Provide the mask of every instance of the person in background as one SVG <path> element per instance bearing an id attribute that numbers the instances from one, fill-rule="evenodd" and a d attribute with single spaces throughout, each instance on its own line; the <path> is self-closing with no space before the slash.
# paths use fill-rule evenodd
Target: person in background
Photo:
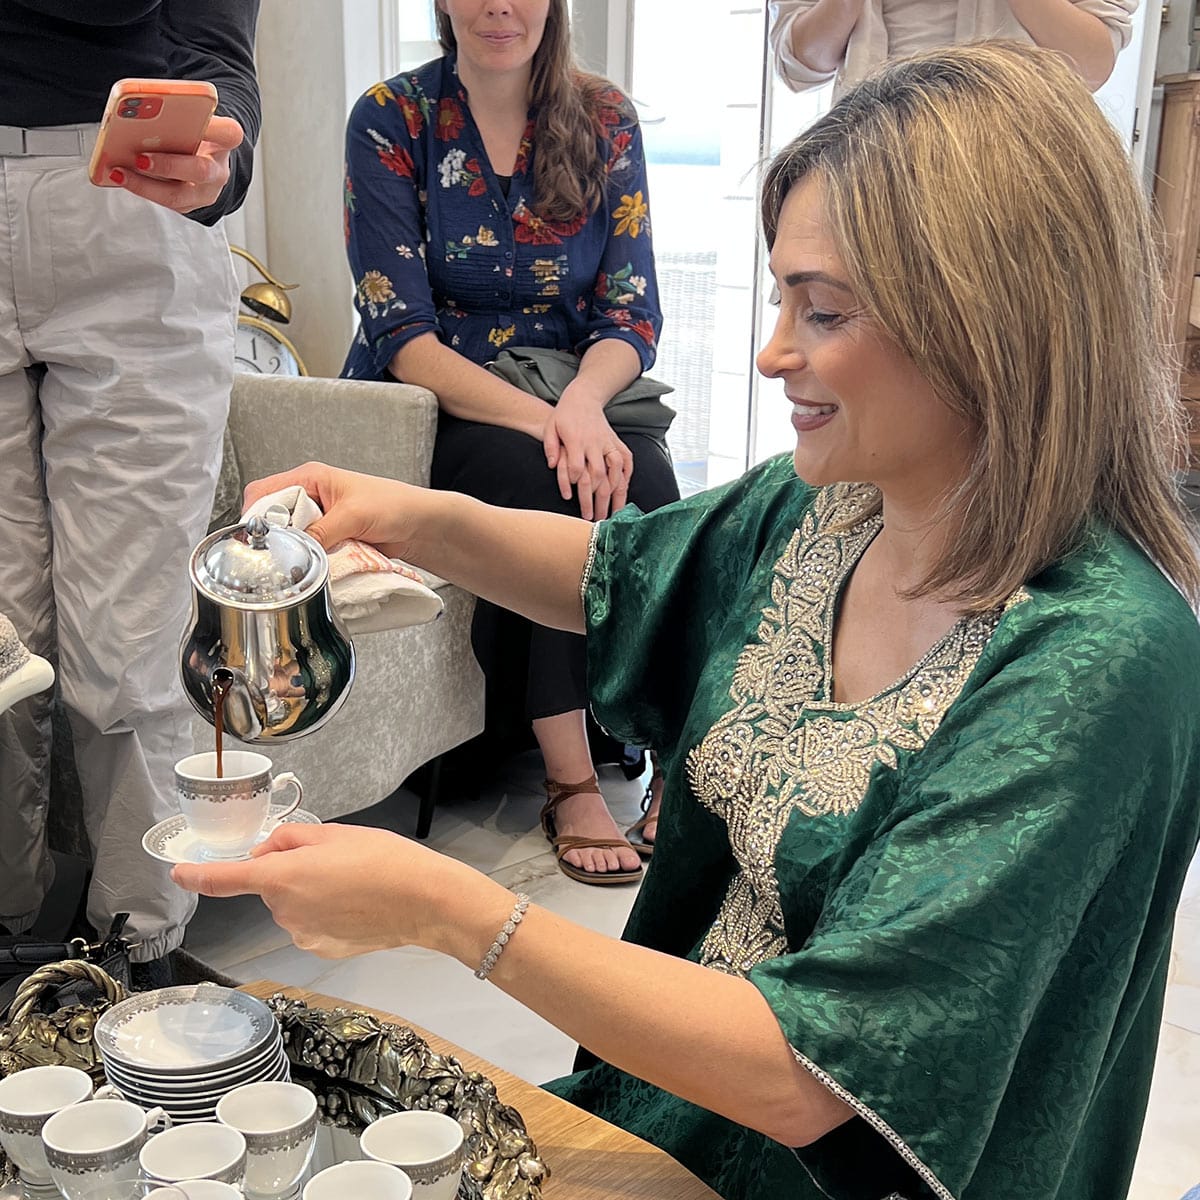
<path id="1" fill-rule="evenodd" d="M 973 44 L 900 60 L 854 88 L 772 162 L 762 188 L 762 217 L 782 307 L 758 368 L 784 386 L 797 446 L 729 485 L 640 516 L 627 509 L 600 523 L 513 510 L 313 464 L 250 486 L 248 499 L 299 483 L 325 508 L 312 532 L 326 544 L 356 536 L 547 624 L 587 632 L 593 703 L 601 722 L 659 747 L 667 780 L 656 851 L 621 942 L 575 924 L 464 864 L 386 831 L 347 826 L 281 826 L 248 862 L 175 867 L 180 885 L 215 895 L 259 893 L 297 945 L 329 958 L 413 943 L 457 958 L 580 1042 L 579 1071 L 548 1088 L 667 1151 L 727 1200 L 862 1198 L 1124 1200 L 1154 1068 L 1175 911 L 1200 827 L 1200 566 L 1170 468 L 1182 434 L 1153 219 L 1118 135 L 1060 55 L 1018 44 Z"/>
<path id="2" fill-rule="evenodd" d="M 778 74 L 794 92 L 822 86 L 836 77 L 835 96 L 846 90 L 882 62 L 924 50 L 979 39 L 1007 38 L 1027 41 L 1065 53 L 1092 92 L 1099 88 L 1111 74 L 1117 54 L 1131 41 L 1131 20 L 1139 0 L 774 0 L 770 5 L 770 41 Z"/>
<path id="3" fill-rule="evenodd" d="M 213 494 L 232 379 L 237 290 L 220 218 L 239 206 L 248 186 L 261 111 L 252 55 L 258 0 L 0 0 L 0 473 L 6 493 L 0 516 L 0 607 L 30 650 L 56 662 L 73 738 L 93 868 L 85 914 L 94 931 L 106 932 L 117 912 L 129 912 L 135 986 L 160 986 L 171 979 L 166 956 L 181 942 L 194 905 L 139 845 L 146 828 L 172 813 L 172 763 L 191 749 L 190 712 L 179 682 L 178 641 L 188 610 L 187 554 L 205 530 Z M 16 933 L 31 927 L 53 878 L 46 840 L 52 696 L 43 692 L 0 716 L 0 922 Z M 220 103 L 195 156 L 147 153 L 133 170 L 114 169 L 104 189 L 88 182 L 88 160 L 110 87 L 122 77 L 178 77 L 212 82 Z"/>
<path id="4" fill-rule="evenodd" d="M 345 228 L 361 326 L 342 372 L 348 377 L 401 380 L 433 390 L 441 407 L 432 470 L 432 484 L 498 504 L 601 520 L 630 502 L 647 512 L 679 496 L 664 442 L 638 431 L 614 431 L 604 406 L 651 367 L 661 326 L 641 134 L 631 103 L 614 85 L 573 65 L 566 0 L 438 0 L 438 29 L 445 56 L 370 89 L 350 114 L 346 143 Z M 568 877 L 590 884 L 633 883 L 641 876 L 640 855 L 616 829 L 596 779 L 586 728 L 587 687 L 583 638 L 515 617 L 484 601 L 477 605 L 472 640 L 488 683 L 488 726 L 520 713 L 532 726 L 547 773 L 543 826 Z M 578 355 L 578 370 L 555 407 L 484 369 L 505 346 L 557 349 Z"/>

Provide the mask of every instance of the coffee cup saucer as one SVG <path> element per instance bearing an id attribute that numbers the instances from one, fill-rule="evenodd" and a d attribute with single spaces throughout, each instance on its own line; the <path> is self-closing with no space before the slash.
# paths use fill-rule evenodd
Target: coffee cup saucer
<path id="1" fill-rule="evenodd" d="M 202 842 L 188 826 L 186 819 L 181 813 L 155 824 L 142 837 L 142 847 L 151 857 L 170 864 L 245 861 L 250 858 L 249 852 L 235 858 L 210 856 L 204 849 Z M 283 816 L 286 805 L 272 805 L 267 822 L 274 822 L 256 838 L 254 845 L 264 842 L 277 825 L 287 823 L 320 824 L 321 818 L 299 807 Z"/>

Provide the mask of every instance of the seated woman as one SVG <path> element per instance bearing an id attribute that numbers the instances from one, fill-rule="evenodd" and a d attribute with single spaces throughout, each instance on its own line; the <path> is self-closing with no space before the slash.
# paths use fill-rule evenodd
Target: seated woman
<path id="1" fill-rule="evenodd" d="M 665 442 L 647 432 L 610 426 L 607 404 L 652 365 L 661 326 L 640 131 L 630 103 L 611 83 L 573 67 L 566 0 L 438 0 L 438 27 L 445 56 L 369 90 L 348 121 L 345 196 L 346 232 L 362 325 L 342 373 L 361 378 L 395 378 L 430 388 L 441 407 L 432 471 L 432 484 L 497 504 L 600 520 L 631 502 L 647 512 L 679 496 Z M 627 883 L 641 878 L 640 855 L 617 831 L 598 788 L 586 733 L 586 670 L 583 638 L 513 617 L 485 601 L 477 605 L 472 641 L 488 682 L 488 723 L 493 729 L 524 713 L 544 757 L 548 798 L 541 819 L 566 874 L 585 883 Z M 518 388 L 483 367 L 506 345 L 575 351 L 580 365 L 555 406 Z"/>
<path id="2" fill-rule="evenodd" d="M 600 524 L 507 510 L 312 464 L 253 486 L 250 495 L 299 482 L 326 507 L 319 538 L 363 537 L 545 623 L 587 632 L 593 701 L 600 720 L 661 748 L 667 779 L 658 847 L 622 942 L 606 938 L 533 905 L 502 949 L 492 938 L 523 901 L 474 869 L 387 833 L 359 828 L 283 826 L 248 863 L 175 868 L 178 883 L 209 894 L 260 893 L 299 946 L 330 957 L 413 943 L 457 957 L 582 1043 L 580 1071 L 552 1089 L 668 1151 L 725 1197 L 1118 1199 L 1130 1180 L 1154 1060 L 1174 908 L 1200 832 L 1200 627 L 1188 602 L 1200 598 L 1200 570 L 1169 471 L 1179 417 L 1161 339 L 1163 308 L 1153 229 L 1137 178 L 1105 118 L 1060 56 L 1030 47 L 977 44 L 901 61 L 859 86 L 777 157 L 765 178 L 762 215 L 783 305 L 759 369 L 782 382 L 798 438 L 793 458 L 769 461 L 733 484 L 642 516 L 623 512 Z"/>
<path id="3" fill-rule="evenodd" d="M 929 49 L 985 38 L 1021 39 L 1065 53 L 1093 92 L 1111 76 L 1117 54 L 1132 40 L 1132 17 L 1140 0 L 775 0 L 771 5 L 770 41 L 778 74 L 793 92 L 822 86 L 837 76 L 835 95 L 857 82 L 882 62 Z"/>

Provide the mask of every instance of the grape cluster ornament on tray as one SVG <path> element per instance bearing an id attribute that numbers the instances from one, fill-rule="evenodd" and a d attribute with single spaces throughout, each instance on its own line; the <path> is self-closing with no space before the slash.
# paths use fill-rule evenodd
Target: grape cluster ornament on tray
<path id="1" fill-rule="evenodd" d="M 551 1174 L 539 1155 L 518 1110 L 499 1101 L 494 1084 L 481 1073 L 467 1070 L 457 1059 L 437 1053 L 410 1028 L 382 1022 L 369 1014 L 340 1008 L 329 1011 L 309 1007 L 302 1001 L 276 995 L 267 1002 L 282 1026 L 285 1049 L 295 1070 L 295 1080 L 313 1087 L 325 1121 L 357 1130 L 395 1110 L 426 1109 L 446 1113 L 458 1119 L 466 1132 L 468 1156 L 461 1195 L 486 1200 L 541 1200 L 541 1185 Z"/>

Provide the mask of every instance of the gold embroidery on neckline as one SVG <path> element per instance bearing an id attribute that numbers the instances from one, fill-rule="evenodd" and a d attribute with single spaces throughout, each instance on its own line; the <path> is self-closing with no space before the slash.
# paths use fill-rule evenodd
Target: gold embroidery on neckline
<path id="1" fill-rule="evenodd" d="M 852 814 L 864 800 L 873 766 L 896 767 L 899 751 L 920 751 L 956 699 L 1007 607 L 1024 596 L 1023 589 L 1001 609 L 963 617 L 900 681 L 857 705 L 833 703 L 829 656 L 837 598 L 846 577 L 880 527 L 880 516 L 865 516 L 876 494 L 872 487 L 839 484 L 822 490 L 774 567 L 769 600 L 752 641 L 740 653 L 729 693 L 735 704 L 688 754 L 687 769 L 692 791 L 702 804 L 726 821 L 731 847 L 739 868 L 701 949 L 700 962 L 728 973 L 745 975 L 754 965 L 788 950 L 774 863 L 775 854 L 793 809 L 813 817 Z"/>

